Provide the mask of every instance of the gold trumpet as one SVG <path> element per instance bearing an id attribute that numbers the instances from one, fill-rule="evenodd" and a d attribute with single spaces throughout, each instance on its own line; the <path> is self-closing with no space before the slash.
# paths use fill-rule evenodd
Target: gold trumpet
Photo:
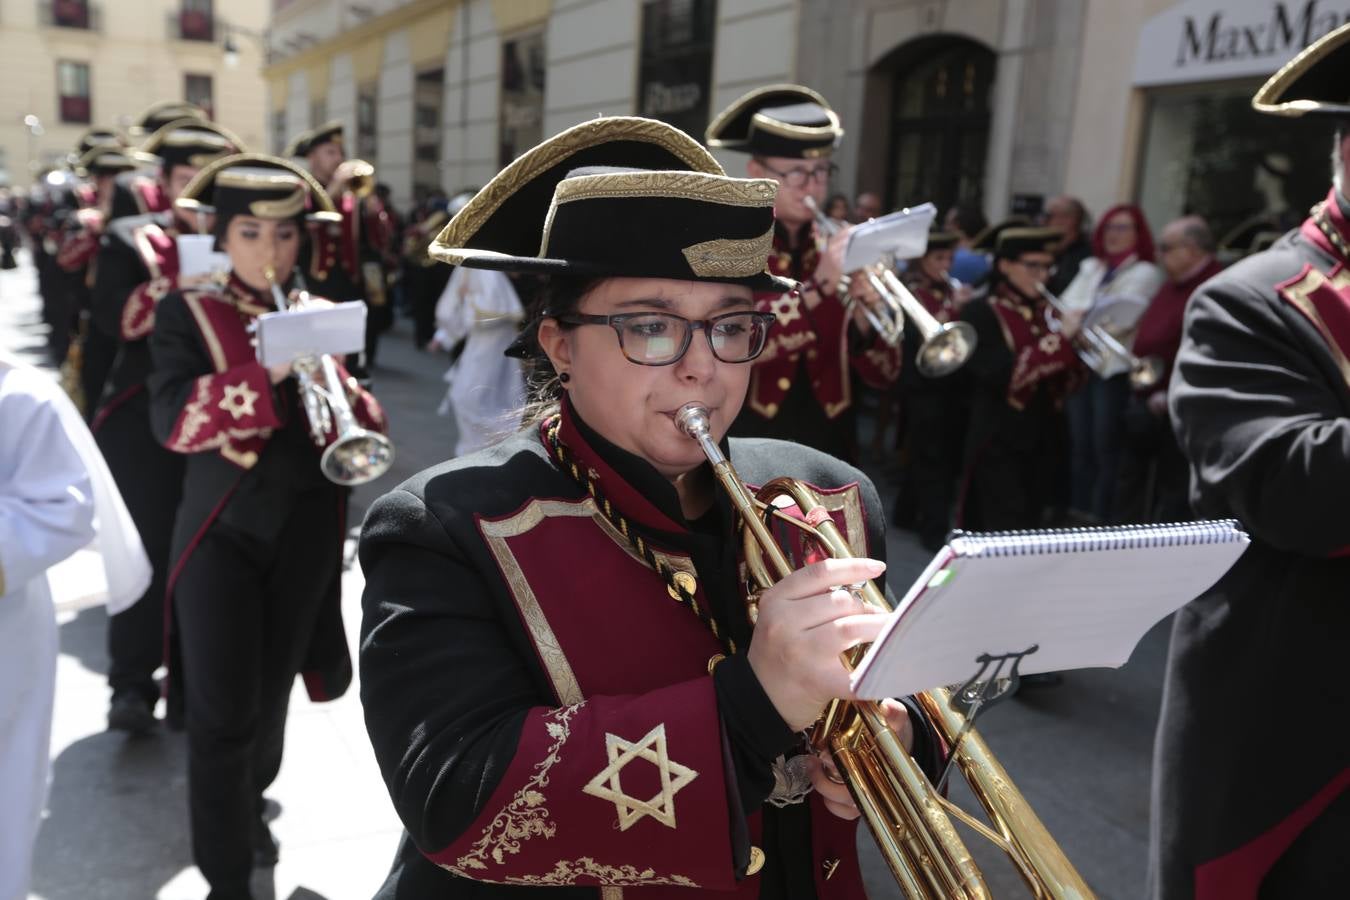
<path id="1" fill-rule="evenodd" d="M 388 470 L 394 459 L 394 445 L 385 435 L 365 429 L 357 423 L 333 358 L 328 353 L 294 359 L 292 365 L 298 384 L 298 391 L 313 439 L 323 446 L 331 429 L 337 435 L 321 454 L 320 466 L 324 476 L 338 485 L 357 486 L 378 478 Z M 291 307 L 277 282 L 275 270 L 269 265 L 263 271 L 278 311 L 285 312 Z M 302 290 L 302 298 L 308 294 Z"/>
<path id="2" fill-rule="evenodd" d="M 1093 898 L 1091 892 L 980 737 L 954 705 L 950 691 L 939 687 L 916 698 L 954 755 L 955 762 L 986 811 L 991 825 L 983 823 L 950 802 L 931 784 L 890 727 L 878 703 L 835 700 L 814 727 L 811 744 L 818 750 L 828 752 L 849 788 L 890 869 L 906 897 L 916 900 L 989 898 L 990 892 L 980 871 L 950 819 L 954 816 L 1008 853 L 1035 898 Z M 698 443 L 740 516 L 747 569 L 760 591 L 792 572 L 792 565 L 766 525 L 766 513 L 804 531 L 836 559 L 856 556 L 810 487 L 793 479 L 775 478 L 752 496 L 712 437 L 708 409 L 694 402 L 679 409 L 675 424 Z M 867 604 L 884 611 L 890 608 L 884 594 L 870 581 L 855 589 Z M 805 513 L 805 521 L 776 512 L 774 500 L 787 496 Z M 856 648 L 847 655 L 847 665 L 855 666 L 866 648 Z"/>
<path id="3" fill-rule="evenodd" d="M 371 195 L 376 187 L 374 166 L 367 161 L 356 158 L 344 160 L 334 172 L 334 180 L 358 198 L 363 199 Z"/>
<path id="4" fill-rule="evenodd" d="M 1156 357 L 1139 357 L 1127 348 L 1105 328 L 1095 325 L 1082 327 L 1073 343 L 1076 353 L 1085 365 L 1100 375 L 1105 372 L 1112 358 L 1117 358 L 1129 365 L 1131 385 L 1137 390 L 1148 390 L 1159 382 L 1165 370 L 1165 361 Z M 1048 315 L 1052 309 L 1060 317 L 1068 312 L 1060 300 L 1042 284 L 1038 288 L 1047 305 L 1047 325 L 1053 331 L 1060 331 L 1059 318 Z"/>
<path id="5" fill-rule="evenodd" d="M 958 369 L 971 357 L 977 341 L 977 334 L 972 326 L 965 322 L 940 323 L 904 285 L 888 266 L 877 263 L 863 270 L 869 282 L 883 302 L 883 309 L 878 311 L 863 303 L 863 311 L 869 321 L 887 343 L 897 347 L 903 338 L 905 316 L 909 317 L 919 331 L 923 341 L 916 354 L 916 366 L 925 377 L 941 377 Z M 818 228 L 825 237 L 833 236 L 840 230 L 838 225 L 821 211 L 811 196 L 805 196 L 804 202 L 814 215 Z"/>

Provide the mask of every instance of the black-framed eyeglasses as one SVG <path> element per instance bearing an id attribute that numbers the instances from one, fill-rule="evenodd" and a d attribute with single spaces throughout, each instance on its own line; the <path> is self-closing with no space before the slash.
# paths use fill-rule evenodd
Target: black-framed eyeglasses
<path id="1" fill-rule="evenodd" d="M 1056 268 L 1054 264 L 1037 261 L 1020 260 L 1015 260 L 1016 264 L 1021 266 L 1030 272 L 1036 273 L 1040 273 L 1048 275 L 1054 273 Z"/>
<path id="2" fill-rule="evenodd" d="M 694 330 L 702 330 L 706 336 L 712 353 L 718 360 L 728 363 L 743 363 L 754 359 L 763 351 L 769 329 L 776 317 L 770 312 L 736 311 L 701 320 L 690 320 L 678 315 L 666 313 L 640 312 L 609 315 L 565 314 L 555 317 L 564 325 L 606 325 L 612 327 L 617 334 L 622 352 L 629 361 L 639 365 L 660 366 L 675 364 L 684 356 L 690 346 Z"/>
<path id="3" fill-rule="evenodd" d="M 760 165 L 790 187 L 799 188 L 803 187 L 812 179 L 817 179 L 827 183 L 835 177 L 839 170 L 837 165 L 833 163 L 809 168 L 795 167 L 785 171 L 776 169 L 763 160 L 759 158 Z"/>

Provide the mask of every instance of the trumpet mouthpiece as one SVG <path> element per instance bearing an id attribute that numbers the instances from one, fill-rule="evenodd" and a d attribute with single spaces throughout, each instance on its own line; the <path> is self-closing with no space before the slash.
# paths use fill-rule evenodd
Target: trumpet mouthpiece
<path id="1" fill-rule="evenodd" d="M 675 418 L 675 423 L 678 428 L 692 438 L 697 439 L 709 433 L 710 427 L 709 413 L 708 409 L 700 404 L 691 402 L 681 407 L 677 412 Z"/>

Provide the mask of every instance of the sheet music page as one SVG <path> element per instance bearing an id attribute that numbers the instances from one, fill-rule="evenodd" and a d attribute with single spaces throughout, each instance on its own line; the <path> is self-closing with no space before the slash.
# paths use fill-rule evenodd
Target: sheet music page
<path id="1" fill-rule="evenodd" d="M 362 302 L 347 302 L 322 307 L 294 309 L 260 315 L 257 319 L 257 355 L 259 362 L 266 366 L 283 364 L 298 358 L 323 354 L 341 355 L 361 351 L 364 347 L 366 308 Z"/>
<path id="2" fill-rule="evenodd" d="M 854 226 L 849 233 L 843 267 L 845 272 L 853 272 L 879 262 L 886 254 L 893 254 L 898 260 L 919 257 L 926 251 L 929 230 L 937 212 L 932 203 L 926 203 L 917 207 L 905 209 Z"/>
<path id="3" fill-rule="evenodd" d="M 1036 645 L 1039 649 L 1023 658 L 1020 669 L 1023 674 L 1091 667 L 1120 667 L 1152 625 L 1208 589 L 1234 564 L 1248 544 L 1245 534 L 1232 540 L 1201 544 L 1032 553 L 1021 555 L 962 557 L 946 547 L 906 595 L 852 677 L 853 689 L 864 699 L 904 696 L 943 685 L 961 683 L 976 673 L 979 655 L 1021 652 Z"/>

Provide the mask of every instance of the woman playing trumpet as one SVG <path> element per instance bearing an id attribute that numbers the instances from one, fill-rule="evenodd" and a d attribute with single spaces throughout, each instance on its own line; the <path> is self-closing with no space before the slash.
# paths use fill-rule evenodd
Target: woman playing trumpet
<path id="1" fill-rule="evenodd" d="M 643 887 L 642 896 L 862 897 L 851 795 L 828 778 L 800 737 L 831 699 L 850 695 L 840 651 L 875 637 L 883 619 L 838 586 L 881 577 L 884 521 L 875 490 L 858 471 L 817 451 L 779 441 L 723 439 L 740 408 L 771 317 L 755 310 L 755 292 L 784 291 L 791 284 L 764 272 L 772 236 L 773 181 L 728 178 L 708 153 L 670 125 L 616 117 L 579 124 L 524 154 L 471 201 L 433 244 L 433 256 L 464 265 L 548 274 L 544 311 L 522 338 L 543 377 L 540 404 L 515 437 L 420 474 L 374 504 L 363 531 L 362 698 L 372 744 L 407 834 L 380 898 L 517 896 L 523 886 L 551 886 L 562 897 L 620 896 L 623 886 Z M 677 411 L 693 401 L 709 409 L 713 435 L 746 480 L 759 483 L 785 473 L 822 486 L 854 545 L 874 557 L 820 561 L 801 568 L 758 596 L 758 623 L 752 634 L 733 513 L 698 445 L 677 426 Z M 921 718 L 890 702 L 890 723 L 922 757 L 932 745 Z"/>
<path id="2" fill-rule="evenodd" d="M 231 268 L 219 288 L 170 292 L 159 304 L 150 344 L 155 369 L 149 380 L 152 426 L 167 448 L 187 455 L 186 473 L 175 528 L 168 588 L 182 641 L 189 754 L 189 791 L 194 859 L 211 886 L 210 900 L 249 898 L 252 868 L 276 862 L 277 849 L 261 817 L 264 792 L 278 773 L 290 688 L 302 670 L 312 699 L 333 699 L 345 690 L 351 675 L 338 604 L 346 490 L 326 479 L 289 363 L 266 368 L 257 361 L 250 334 L 255 316 L 274 310 L 273 285 L 288 293 L 297 283 L 296 262 L 307 239 L 307 222 L 325 220 L 333 208 L 319 186 L 305 171 L 282 159 L 243 153 L 207 165 L 181 193 L 178 205 L 214 213 L 217 244 L 229 257 Z M 383 431 L 383 415 L 376 401 L 342 373 L 355 417 L 367 428 Z"/>

